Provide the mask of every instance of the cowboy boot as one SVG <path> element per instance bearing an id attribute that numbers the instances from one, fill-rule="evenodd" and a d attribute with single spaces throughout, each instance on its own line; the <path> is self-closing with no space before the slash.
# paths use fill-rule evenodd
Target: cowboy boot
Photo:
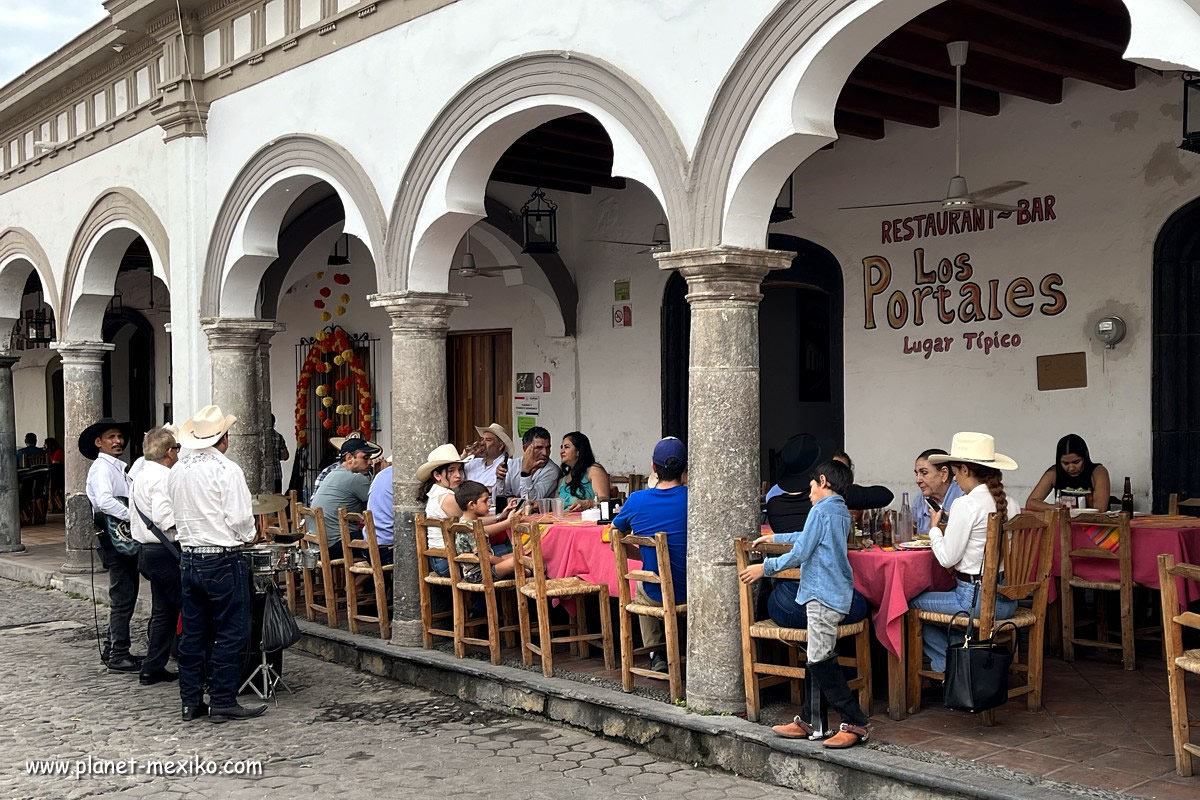
<path id="1" fill-rule="evenodd" d="M 866 740 L 869 736 L 868 722 L 858 703 L 856 694 L 851 691 L 835 655 L 817 664 L 811 664 L 807 667 L 809 676 L 815 676 L 821 687 L 822 694 L 839 715 L 842 721 L 836 734 L 824 742 L 825 746 L 832 749 L 845 749 Z"/>

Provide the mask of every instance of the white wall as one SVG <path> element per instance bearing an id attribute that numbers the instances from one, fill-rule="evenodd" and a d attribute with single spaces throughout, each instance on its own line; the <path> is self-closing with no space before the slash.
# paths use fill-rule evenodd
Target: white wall
<path id="1" fill-rule="evenodd" d="M 56 356 L 56 352 L 45 347 L 33 350 L 15 351 L 21 358 L 13 367 L 16 431 L 18 447 L 23 447 L 25 433 L 32 432 L 38 436 L 38 445 L 42 445 L 46 436 L 50 435 L 48 417 L 47 388 L 47 366 Z"/>
<path id="2" fill-rule="evenodd" d="M 1029 185 L 996 199 L 1006 201 L 1054 195 L 1056 220 L 1021 226 L 997 219 L 994 230 L 884 244 L 882 222 L 939 209 L 935 206 L 839 212 L 837 207 L 941 197 L 953 168 L 953 122 L 944 111 L 942 127 L 933 131 L 891 124 L 882 142 L 842 139 L 833 150 L 816 154 L 796 172 L 796 220 L 776 228 L 814 241 L 832 251 L 842 263 L 846 281 L 846 445 L 856 461 L 859 480 L 902 486 L 910 480 L 913 456 L 926 447 L 948 447 L 955 430 L 976 430 L 995 434 L 999 448 L 1022 465 L 1006 482 L 1020 501 L 1054 459 L 1054 443 L 1065 433 L 1078 433 L 1087 440 L 1094 458 L 1108 465 L 1116 486 L 1128 474 L 1142 508 L 1150 488 L 1151 434 L 1151 294 L 1153 244 L 1161 226 L 1174 210 L 1200 194 L 1200 161 L 1176 148 L 1180 133 L 1179 83 L 1139 70 L 1139 88 L 1122 93 L 1068 80 L 1062 105 L 1051 106 L 1005 97 L 999 117 L 964 116 L 963 170 L 974 190 L 1007 180 L 1026 180 Z M 1020 320 L 1004 310 L 1002 319 L 976 324 L 940 324 L 927 300 L 924 326 L 889 327 L 883 299 L 899 288 L 912 304 L 914 248 L 924 247 L 927 267 L 965 252 L 986 295 L 989 278 L 999 280 L 1001 297 L 1012 280 L 1023 275 L 1037 285 L 1049 272 L 1061 274 L 1068 307 L 1055 317 L 1039 313 L 1044 299 L 1036 295 L 1033 314 Z M 1088 387 L 1081 389 L 1038 391 L 1036 365 L 1038 355 L 1086 352 Z M 891 287 L 875 301 L 876 329 L 865 329 L 863 259 L 872 256 L 888 258 L 893 271 Z M 1110 313 L 1124 318 L 1129 330 L 1126 341 L 1107 351 L 1093 336 L 1094 322 Z M 1019 334 L 1021 346 L 987 353 L 965 349 L 968 332 Z M 904 340 L 953 337 L 949 353 L 903 355 Z M 952 280 L 952 307 L 959 306 L 961 281 Z"/>

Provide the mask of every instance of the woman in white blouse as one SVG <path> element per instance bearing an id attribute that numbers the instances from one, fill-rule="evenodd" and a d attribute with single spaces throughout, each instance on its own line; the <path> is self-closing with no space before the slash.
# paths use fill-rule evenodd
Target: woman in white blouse
<path id="1" fill-rule="evenodd" d="M 427 461 L 418 468 L 416 476 L 421 483 L 417 497 L 418 502 L 425 504 L 424 512 L 427 519 L 455 519 L 462 513 L 454 499 L 454 491 L 462 483 L 464 476 L 464 465 L 468 459 L 462 457 L 453 444 L 443 444 L 428 454 Z M 443 548 L 445 544 L 440 528 L 426 527 L 427 543 L 430 548 Z M 449 567 L 446 559 L 430 557 L 430 568 L 443 577 L 449 577 Z"/>
<path id="2" fill-rule="evenodd" d="M 975 617 L 979 615 L 982 588 L 980 583 L 990 514 L 996 513 L 1001 524 L 1020 513 L 1018 503 L 1006 495 L 1000 470 L 1015 470 L 1018 464 L 1010 458 L 995 451 L 994 437 L 978 433 L 956 433 L 948 455 L 930 455 L 930 464 L 947 464 L 963 494 L 954 504 L 952 513 L 934 512 L 931 517 L 930 539 L 933 552 L 941 565 L 954 571 L 958 585 L 950 591 L 926 591 L 912 600 L 911 607 L 951 615 L 965 610 Z M 945 625 L 926 624 L 923 631 L 924 654 L 930 659 L 933 671 L 944 672 L 948 639 Z M 997 596 L 995 619 L 1007 619 L 1015 613 L 1016 602 Z"/>

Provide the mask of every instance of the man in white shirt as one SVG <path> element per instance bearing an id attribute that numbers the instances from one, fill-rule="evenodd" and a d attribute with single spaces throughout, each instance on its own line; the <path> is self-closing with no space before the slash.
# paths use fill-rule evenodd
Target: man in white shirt
<path id="1" fill-rule="evenodd" d="M 128 479 L 131 485 L 136 481 L 137 477 L 146 461 L 145 453 L 134 461 L 127 471 Z M 173 438 L 178 437 L 179 431 L 178 427 L 172 424 L 167 424 L 161 427 L 166 431 L 170 433 Z"/>
<path id="2" fill-rule="evenodd" d="M 178 648 L 179 677 L 183 722 L 207 715 L 213 723 L 257 717 L 267 710 L 264 704 L 245 707 L 236 702 L 241 676 L 241 651 L 249 642 L 251 631 L 250 575 L 241 548 L 255 539 L 256 529 L 251 507 L 251 497 L 242 469 L 226 457 L 228 434 L 237 417 L 224 415 L 219 408 L 210 404 L 181 426 L 179 442 L 185 450 L 168 477 L 168 492 L 174 514 L 181 554 L 183 631 Z M 204 677 L 209 676 L 209 706 L 203 702 Z"/>
<path id="3" fill-rule="evenodd" d="M 142 660 L 130 655 L 130 622 L 137 599 L 140 580 L 137 555 L 125 555 L 118 552 L 106 532 L 105 516 L 128 523 L 130 518 L 127 506 L 130 488 L 124 463 L 118 459 L 124 453 L 128 424 L 104 417 L 80 433 L 78 447 L 83 457 L 93 460 L 88 473 L 86 492 L 94 512 L 101 560 L 108 573 L 110 608 L 108 633 L 101 658 L 110 672 L 139 672 Z"/>
<path id="4" fill-rule="evenodd" d="M 142 545 L 139 555 L 139 571 L 150 581 L 152 592 L 152 610 L 149 626 L 149 647 L 141 667 L 140 684 L 147 685 L 176 680 L 178 676 L 166 668 L 182 604 L 179 551 L 175 543 L 175 522 L 167 487 L 171 467 L 177 462 L 180 448 L 171 425 L 147 431 L 144 438 L 142 468 L 132 482 L 131 509 L 131 536 Z"/>
<path id="5" fill-rule="evenodd" d="M 512 440 L 502 426 L 497 423 L 493 423 L 485 428 L 475 427 L 480 439 L 468 448 L 467 452 L 474 457 L 465 465 L 465 479 L 478 482 L 492 490 L 498 483 L 502 486 L 508 473 L 509 459 L 514 449 Z"/>

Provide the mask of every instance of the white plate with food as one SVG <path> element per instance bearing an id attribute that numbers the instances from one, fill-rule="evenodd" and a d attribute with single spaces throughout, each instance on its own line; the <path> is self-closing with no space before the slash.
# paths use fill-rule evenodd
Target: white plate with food
<path id="1" fill-rule="evenodd" d="M 929 549 L 931 546 L 931 541 L 928 539 L 914 539 L 912 541 L 897 543 L 897 547 L 906 550 L 920 550 Z"/>
<path id="2" fill-rule="evenodd" d="M 1091 508 L 1071 508 L 1069 511 L 1072 517 L 1084 514 L 1094 514 L 1101 513 L 1099 509 Z"/>

